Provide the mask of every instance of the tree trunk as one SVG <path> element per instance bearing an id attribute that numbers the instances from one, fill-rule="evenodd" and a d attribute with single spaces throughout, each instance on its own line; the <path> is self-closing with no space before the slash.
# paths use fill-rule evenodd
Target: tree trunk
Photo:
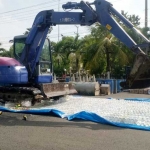
<path id="1" fill-rule="evenodd" d="M 107 79 L 110 79 L 110 54 L 108 48 L 106 48 L 106 59 L 107 65 L 106 69 L 107 73 Z"/>

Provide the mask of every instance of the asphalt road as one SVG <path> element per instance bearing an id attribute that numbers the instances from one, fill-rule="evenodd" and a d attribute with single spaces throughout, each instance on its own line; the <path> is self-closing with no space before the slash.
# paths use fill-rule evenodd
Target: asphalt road
<path id="1" fill-rule="evenodd" d="M 126 92 L 120 92 L 120 93 L 108 95 L 102 96 L 97 96 L 101 98 L 103 97 L 106 98 L 111 98 L 109 97 L 115 98 L 119 98 L 117 99 L 122 98 L 122 99 L 127 98 L 150 98 L 150 95 L 146 94 L 137 94 Z"/>
<path id="2" fill-rule="evenodd" d="M 22 120 L 23 114 L 3 113 L 0 117 L 0 150 L 42 150 L 150 150 L 150 132 L 146 131 L 137 130 L 131 129 L 120 128 L 112 126 L 99 124 L 91 122 L 79 120 L 69 121 L 57 117 L 51 116 L 45 116 L 27 115 L 27 121 Z M 111 95 L 111 97 L 115 96 L 115 97 L 119 97 L 129 96 L 123 95 L 118 94 L 116 95 Z M 132 96 L 137 98 L 136 94 Z M 130 94 L 129 97 L 132 97 Z"/>

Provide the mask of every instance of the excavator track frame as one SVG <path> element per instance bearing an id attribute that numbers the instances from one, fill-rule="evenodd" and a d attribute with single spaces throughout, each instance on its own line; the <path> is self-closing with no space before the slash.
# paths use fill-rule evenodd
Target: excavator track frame
<path id="1" fill-rule="evenodd" d="M 42 100 L 51 99 L 49 98 L 59 97 L 70 94 L 74 94 L 78 92 L 73 88 L 73 83 L 59 82 L 61 83 L 48 83 L 37 85 L 36 84 L 36 88 L 34 87 L 21 87 L 9 86 L 5 87 L 1 86 L 0 89 L 0 99 L 4 102 L 8 102 L 8 101 L 16 103 L 21 103 L 21 101 L 27 101 L 25 100 L 31 101 L 32 105 L 34 105 L 36 103 L 41 101 Z"/>

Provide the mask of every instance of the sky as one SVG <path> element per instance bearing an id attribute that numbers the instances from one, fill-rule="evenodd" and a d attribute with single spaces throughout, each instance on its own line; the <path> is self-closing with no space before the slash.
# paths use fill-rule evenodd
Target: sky
<path id="1" fill-rule="evenodd" d="M 26 30 L 26 29 L 31 27 L 35 17 L 37 13 L 43 10 L 49 10 L 53 9 L 56 11 L 63 11 L 62 8 L 62 4 L 64 4 L 70 1 L 75 2 L 80 2 L 80 0 L 12 0 L 0 0 L 0 43 L 3 43 L 0 47 L 9 50 L 9 49 L 11 45 L 8 40 L 12 40 L 14 36 L 18 35 L 22 35 Z M 114 8 L 118 11 L 121 12 L 122 9 L 130 15 L 134 14 L 137 15 L 141 18 L 141 25 L 139 26 L 143 27 L 144 26 L 145 6 L 145 0 L 107 0 L 112 3 Z M 78 30 L 80 37 L 82 37 L 90 33 L 89 27 L 81 27 L 80 25 L 76 26 L 75 25 L 67 26 L 62 25 L 58 26 L 54 26 L 52 31 L 49 37 L 50 37 L 51 41 L 55 41 L 56 42 L 59 40 L 61 40 L 62 36 L 75 36 L 78 28 Z M 150 27 L 150 10 L 148 13 L 149 24 L 148 24 Z M 95 1 L 93 0 L 87 0 L 85 1 L 91 2 Z M 150 8 L 150 1 L 148 4 L 148 8 Z M 59 31 L 58 33 L 58 29 L 59 27 Z"/>

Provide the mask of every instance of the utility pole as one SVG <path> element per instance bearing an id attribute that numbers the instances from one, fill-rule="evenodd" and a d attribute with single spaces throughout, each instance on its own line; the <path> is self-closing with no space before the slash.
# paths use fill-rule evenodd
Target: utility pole
<path id="1" fill-rule="evenodd" d="M 148 28 L 148 0 L 145 0 L 145 28 Z M 145 52 L 148 56 L 149 50 L 149 45 L 146 49 L 146 52 Z M 149 35 L 149 31 L 147 31 L 148 36 Z"/>
<path id="2" fill-rule="evenodd" d="M 79 33 L 78 32 L 79 26 L 75 25 L 77 29 L 77 33 L 76 31 L 77 37 Z"/>
<path id="3" fill-rule="evenodd" d="M 58 26 L 58 43 L 59 41 L 59 37 L 60 31 L 59 24 Z M 59 13 L 60 4 L 60 0 L 58 0 L 58 11 Z"/>
<path id="4" fill-rule="evenodd" d="M 76 69 L 80 75 L 80 69 L 78 69 L 78 66 L 79 62 L 77 56 L 76 57 Z M 77 29 L 76 36 L 78 41 L 79 36 L 78 29 L 79 31 L 79 26 L 75 25 L 75 26 Z M 75 51 L 77 50 L 76 48 Z"/>
<path id="5" fill-rule="evenodd" d="M 145 0 L 145 27 L 148 27 L 148 2 L 149 1 Z"/>

